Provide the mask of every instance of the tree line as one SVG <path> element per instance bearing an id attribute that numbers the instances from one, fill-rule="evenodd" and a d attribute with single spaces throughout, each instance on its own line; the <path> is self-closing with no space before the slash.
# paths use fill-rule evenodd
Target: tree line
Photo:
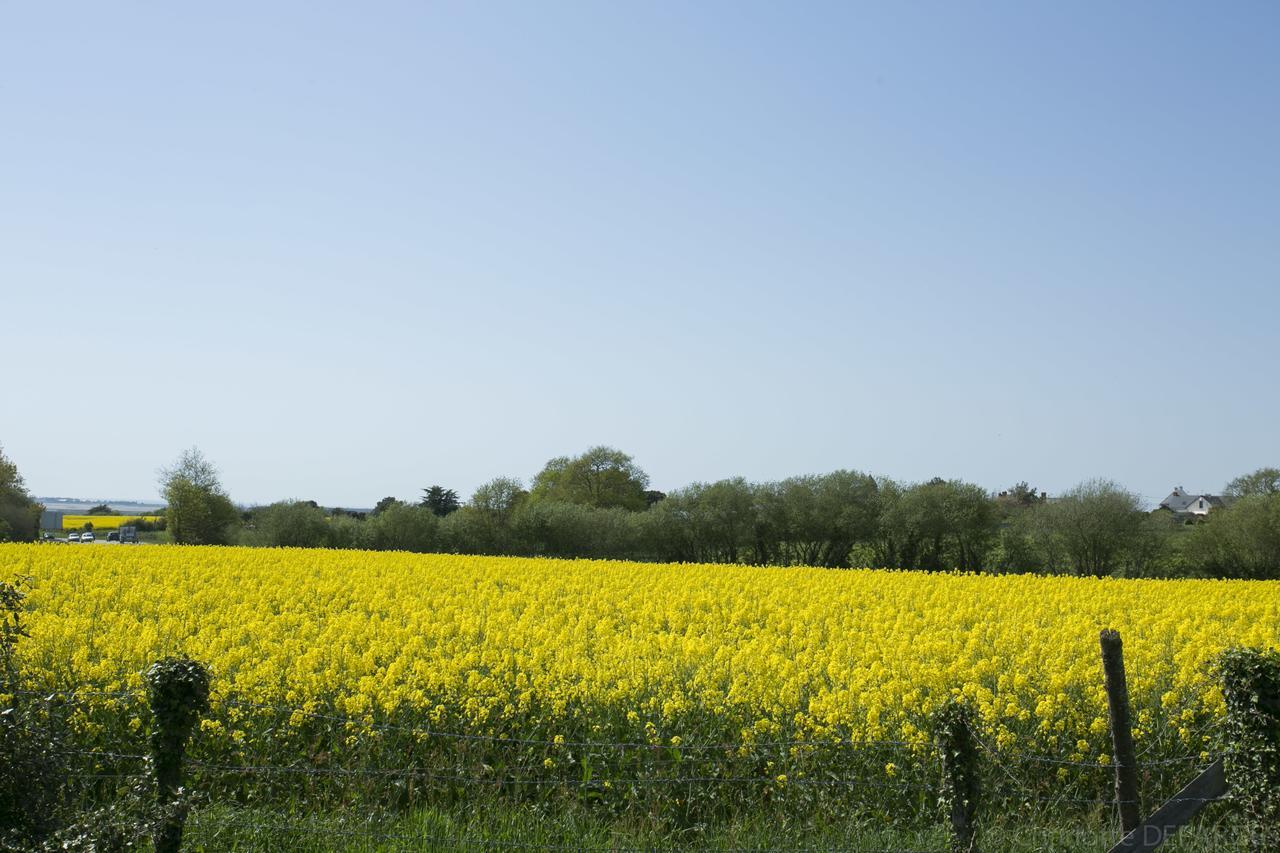
<path id="1" fill-rule="evenodd" d="M 385 497 L 369 513 L 319 507 L 314 501 L 291 500 L 239 509 L 221 485 L 216 468 L 195 449 L 185 452 L 160 478 L 169 535 L 179 543 L 315 547 L 648 561 L 889 568 L 1094 576 L 1280 578 L 1280 470 L 1266 467 L 1234 479 L 1223 489 L 1229 503 L 1194 523 L 1165 510 L 1145 511 L 1138 496 L 1109 480 L 1090 480 L 1052 497 L 1022 482 L 994 495 L 976 484 L 939 478 L 912 484 L 848 469 L 761 483 L 739 478 L 693 484 L 666 494 L 651 489 L 648 476 L 629 455 L 610 447 L 595 447 L 578 456 L 555 457 L 528 483 L 506 476 L 484 483 L 464 502 L 454 490 L 433 484 L 416 501 Z"/>
<path id="2" fill-rule="evenodd" d="M 311 501 L 285 501 L 245 511 L 226 540 L 252 545 L 350 548 L 528 556 L 607 558 L 646 561 L 889 568 L 1144 577 L 1176 576 L 1280 578 L 1280 471 L 1269 467 L 1235 479 L 1225 489 L 1232 502 L 1192 524 L 1165 510 L 1145 511 L 1138 496 L 1107 480 L 1089 480 L 1053 498 L 1021 482 L 995 495 L 972 483 L 938 478 L 915 484 L 848 470 L 753 484 L 741 477 L 691 485 L 667 494 L 650 489 L 648 477 L 629 455 L 609 447 L 594 447 L 579 456 L 552 458 L 527 487 L 519 478 L 502 477 L 483 484 L 465 502 L 452 490 L 433 485 L 415 502 L 386 497 L 368 514 L 323 509 Z"/>

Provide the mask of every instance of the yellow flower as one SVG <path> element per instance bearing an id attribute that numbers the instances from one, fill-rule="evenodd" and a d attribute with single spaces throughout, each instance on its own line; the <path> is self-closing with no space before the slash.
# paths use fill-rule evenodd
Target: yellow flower
<path id="1" fill-rule="evenodd" d="M 1136 737 L 1153 760 L 1203 749 L 1203 735 L 1225 710 L 1208 665 L 1228 645 L 1280 646 L 1280 581 L 1166 581 L 680 565 L 325 550 L 179 547 L 67 548 L 0 543 L 0 581 L 31 576 L 27 625 L 32 635 L 17 646 L 23 673 L 48 688 L 76 685 L 99 691 L 136 690 L 149 663 L 179 651 L 204 661 L 215 675 L 213 708 L 199 736 L 252 745 L 264 761 L 312 728 L 336 734 L 334 765 L 364 761 L 370 745 L 391 746 L 396 737 L 430 743 L 439 731 L 526 738 L 561 746 L 576 735 L 687 747 L 701 743 L 727 743 L 744 760 L 757 753 L 804 762 L 820 760 L 804 746 L 851 740 L 902 740 L 920 754 L 931 749 L 927 717 L 947 696 L 963 696 L 976 710 L 984 733 L 1003 755 L 1092 756 L 1106 743 L 1107 723 L 1096 649 L 1099 628 L 1116 627 L 1125 639 Z M 79 737 L 104 749 L 127 728 L 137 733 L 138 705 L 114 708 L 105 697 L 71 720 Z M 378 727 L 388 719 L 413 731 L 402 736 Z M 128 717 L 108 732 L 103 722 Z"/>

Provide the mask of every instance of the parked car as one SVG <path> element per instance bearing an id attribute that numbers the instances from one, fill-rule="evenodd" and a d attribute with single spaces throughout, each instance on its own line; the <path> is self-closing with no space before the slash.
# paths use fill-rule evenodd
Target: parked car
<path id="1" fill-rule="evenodd" d="M 95 536 L 91 531 L 87 531 L 80 535 L 80 542 L 85 543 L 91 543 L 95 541 Z"/>
<path id="2" fill-rule="evenodd" d="M 80 533 L 71 533 L 68 537 L 68 542 L 80 542 Z"/>

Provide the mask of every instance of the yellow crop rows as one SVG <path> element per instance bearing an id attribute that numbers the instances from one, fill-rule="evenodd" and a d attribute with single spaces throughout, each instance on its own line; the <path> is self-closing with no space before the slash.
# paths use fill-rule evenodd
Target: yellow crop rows
<path id="1" fill-rule="evenodd" d="M 86 524 L 91 524 L 94 531 L 113 530 L 125 525 L 134 524 L 139 520 L 154 522 L 161 520 L 164 516 L 118 516 L 96 515 L 64 515 L 62 519 L 62 529 L 68 531 L 77 531 L 83 529 Z"/>
<path id="2" fill-rule="evenodd" d="M 655 741 L 727 734 L 743 744 L 780 735 L 798 739 L 867 738 L 926 743 L 925 716 L 951 694 L 969 696 L 995 749 L 1105 760 L 1106 712 L 1097 646 L 1100 628 L 1117 627 L 1124 637 L 1139 748 L 1165 754 L 1205 748 L 1204 722 L 1221 714 L 1221 700 L 1210 674 L 1211 659 L 1228 644 L 1275 645 L 1280 641 L 1280 582 L 1121 580 L 675 565 L 312 550 L 152 546 L 118 549 L 0 544 L 0 578 L 29 577 L 29 637 L 19 649 L 26 672 L 52 687 L 136 688 L 146 664 L 165 654 L 184 653 L 208 663 L 215 676 L 215 695 L 375 719 L 416 720 L 475 732 L 544 735 L 574 731 Z M 206 727 L 211 736 L 242 740 L 234 715 Z"/>

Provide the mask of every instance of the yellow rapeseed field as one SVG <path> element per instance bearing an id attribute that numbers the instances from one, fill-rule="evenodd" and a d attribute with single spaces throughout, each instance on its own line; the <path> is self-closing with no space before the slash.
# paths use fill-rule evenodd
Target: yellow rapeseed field
<path id="1" fill-rule="evenodd" d="M 139 520 L 154 522 L 162 520 L 164 516 L 117 516 L 95 515 L 67 515 L 62 516 L 62 529 L 68 531 L 82 530 L 86 524 L 92 524 L 94 530 L 113 530 L 125 525 L 134 524 Z"/>
<path id="2" fill-rule="evenodd" d="M 215 676 L 215 703 L 228 697 L 378 720 L 409 720 L 472 732 L 543 736 L 580 732 L 675 743 L 715 732 L 747 745 L 756 739 L 895 739 L 926 744 L 926 715 L 953 693 L 969 696 L 995 749 L 1105 760 L 1106 710 L 1098 653 L 1098 630 L 1117 627 L 1124 638 L 1140 750 L 1173 753 L 1204 748 L 1206 723 L 1220 714 L 1221 701 L 1209 671 L 1212 658 L 1226 646 L 1280 644 L 1280 582 L 1120 580 L 678 565 L 313 550 L 157 546 L 81 548 L 0 544 L 0 578 L 29 577 L 29 638 L 20 649 L 24 668 L 49 687 L 135 688 L 146 665 L 165 654 L 184 653 L 208 663 Z M 208 725 L 211 736 L 244 739 L 233 714 Z"/>

